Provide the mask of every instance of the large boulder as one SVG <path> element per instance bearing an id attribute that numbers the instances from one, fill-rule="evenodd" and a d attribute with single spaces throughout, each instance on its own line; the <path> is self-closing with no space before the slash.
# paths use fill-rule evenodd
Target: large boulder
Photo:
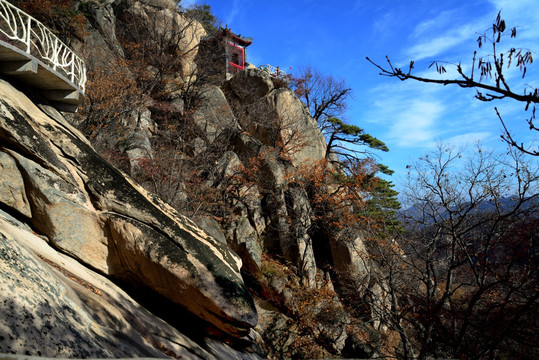
<path id="1" fill-rule="evenodd" d="M 229 81 L 229 83 L 234 93 L 241 99 L 242 103 L 247 104 L 252 103 L 270 93 L 274 88 L 272 80 L 269 74 L 265 71 L 255 68 L 251 68 L 239 72 L 232 77 Z"/>
<path id="2" fill-rule="evenodd" d="M 45 234 L 60 248 L 102 272 L 108 273 L 108 245 L 99 216 L 92 206 L 88 195 L 75 184 L 66 180 L 61 176 L 14 152 L 9 152 L 15 160 L 21 172 L 21 176 L 25 179 L 25 185 L 32 211 L 31 223 L 40 233 Z"/>
<path id="3" fill-rule="evenodd" d="M 0 152 L 0 172 L 2 179 L 0 182 L 0 202 L 26 216 L 31 218 L 31 209 L 26 195 L 24 183 L 22 176 L 19 171 L 16 163 L 14 159 L 4 152 Z"/>
<path id="4" fill-rule="evenodd" d="M 329 243 L 331 250 L 331 254 L 334 266 L 337 271 L 344 274 L 349 274 L 357 280 L 363 279 L 369 275 L 372 265 L 369 260 L 370 257 L 362 235 L 357 231 L 350 229 L 345 229 L 334 236 L 330 237 Z"/>
<path id="5" fill-rule="evenodd" d="M 324 137 L 318 127 L 316 122 L 310 115 L 307 108 L 290 89 L 283 88 L 270 90 L 264 87 L 265 91 L 248 90 L 252 86 L 248 80 L 247 74 L 240 78 L 240 74 L 250 72 L 245 71 L 237 74 L 230 82 L 236 93 L 240 94 L 244 91 L 251 95 L 241 95 L 235 106 L 235 111 L 241 127 L 251 135 L 265 145 L 278 149 L 281 157 L 289 159 L 292 165 L 296 166 L 324 159 L 326 152 L 326 145 Z M 245 90 L 240 90 L 244 86 Z"/>
<path id="6" fill-rule="evenodd" d="M 98 155 L 76 129 L 52 119 L 35 106 L 28 98 L 4 81 L 0 81 L 0 151 L 7 152 L 17 163 L 21 170 L 31 210 L 33 226 L 61 250 L 76 257 L 82 262 L 114 278 L 127 282 L 136 287 L 147 287 L 223 331 L 234 336 L 244 336 L 257 322 L 257 316 L 253 301 L 240 275 L 241 260 L 227 247 L 207 234 L 192 222 L 141 189 Z M 27 211 L 23 208 L 11 208 L 13 213 Z M 6 184 L 2 175 L 0 183 Z"/>
<path id="7" fill-rule="evenodd" d="M 10 358 L 15 359 L 31 356 L 43 356 L 55 358 L 101 358 L 146 357 L 158 358 L 169 357 L 192 359 L 221 359 L 223 354 L 228 354 L 228 358 L 249 359 L 260 359 L 257 355 L 236 350 L 224 344 L 219 344 L 216 340 L 202 337 L 195 342 L 175 328 L 151 313 L 114 283 L 89 269 L 70 257 L 58 252 L 32 232 L 30 228 L 16 219 L 0 211 L 0 315 L 0 352 L 4 358 L 4 353 L 11 353 Z M 169 314 L 168 320 L 193 321 L 187 314 Z M 197 328 L 192 322 L 189 329 Z"/>
<path id="8" fill-rule="evenodd" d="M 72 289 L 67 286 L 42 262 L 16 241 L 6 228 L 10 226 L 4 217 L 0 217 L 0 311 L 2 318 L 0 325 L 0 353 L 22 353 L 54 357 L 118 357 L 134 356 L 137 352 L 135 348 L 125 343 L 115 343 L 104 327 L 96 325 L 81 307 L 80 301 Z"/>
<path id="9" fill-rule="evenodd" d="M 205 134 L 207 139 L 212 142 L 223 133 L 227 131 L 232 132 L 239 132 L 239 126 L 225 96 L 219 87 L 210 85 L 201 89 L 200 96 L 200 106 L 197 107 L 193 114 L 193 120 L 196 126 Z"/>
<path id="10" fill-rule="evenodd" d="M 306 107 L 290 89 L 278 89 L 270 94 L 270 100 L 275 109 L 277 122 L 280 126 L 280 141 L 284 144 L 289 144 L 289 149 L 287 155 L 289 155 L 293 165 L 297 166 L 304 163 L 324 159 L 326 152 L 326 142 L 316 122 L 310 115 Z"/>

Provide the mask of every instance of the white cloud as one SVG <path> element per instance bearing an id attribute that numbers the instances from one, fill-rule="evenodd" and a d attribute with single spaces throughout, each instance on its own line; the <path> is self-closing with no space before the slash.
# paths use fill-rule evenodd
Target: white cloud
<path id="1" fill-rule="evenodd" d="M 241 8 L 241 3 L 240 5 L 241 0 L 233 0 L 231 4 L 229 2 L 230 7 L 230 11 L 226 14 L 224 20 L 225 24 L 233 25 L 235 18 L 239 15 Z"/>
<path id="2" fill-rule="evenodd" d="M 491 7 L 483 6 L 486 11 L 475 17 L 468 17 L 457 10 L 448 10 L 416 25 L 410 37 L 414 42 L 405 52 L 405 56 L 416 61 L 424 59 L 435 60 L 435 56 L 452 54 L 457 56 L 461 55 L 470 57 L 470 50 L 475 50 L 477 34 L 480 34 L 489 29 L 497 14 L 500 9 L 508 27 L 517 27 L 517 40 L 511 39 L 506 39 L 507 46 L 522 47 L 536 49 L 539 45 L 539 29 L 536 25 L 539 21 L 539 2 L 535 0 L 489 0 Z M 420 38 L 420 42 L 414 41 Z"/>
<path id="3" fill-rule="evenodd" d="M 373 100 L 369 113 L 362 116 L 369 123 L 368 128 L 381 129 L 375 134 L 388 143 L 393 151 L 398 151 L 398 148 L 414 148 L 418 149 L 431 147 L 441 131 L 437 128 L 441 126 L 439 120 L 446 110 L 444 103 L 435 96 L 439 88 L 415 82 L 398 83 L 386 82 L 369 91 L 368 97 Z"/>
<path id="4" fill-rule="evenodd" d="M 454 16 L 455 10 L 449 10 L 447 11 L 443 11 L 439 13 L 436 17 L 429 19 L 417 25 L 411 35 L 414 38 L 418 38 L 426 34 L 432 33 L 433 31 L 437 31 L 451 23 L 451 20 Z"/>
<path id="5" fill-rule="evenodd" d="M 424 59 L 435 60 L 434 57 L 447 52 L 451 49 L 455 48 L 472 39 L 476 30 L 475 25 L 467 24 L 449 31 L 437 37 L 431 38 L 423 42 L 418 43 L 410 47 L 407 51 L 407 57 L 416 61 Z"/>
<path id="6" fill-rule="evenodd" d="M 481 103 L 474 99 L 473 89 L 467 92 L 455 87 L 447 87 L 415 82 L 405 82 L 398 84 L 389 82 L 372 89 L 369 93 L 369 98 L 374 99 L 370 112 L 362 116 L 371 124 L 366 127 L 380 129 L 375 133 L 387 143 L 393 151 L 425 150 L 433 147 L 438 139 L 443 139 L 449 143 L 462 144 L 473 142 L 480 139 L 488 141 L 497 139 L 498 122 L 490 104 Z"/>
<path id="7" fill-rule="evenodd" d="M 390 149 L 389 153 L 383 154 L 383 158 L 397 173 L 397 177 L 403 175 L 405 159 L 416 158 L 422 152 L 431 150 L 438 140 L 457 146 L 471 145 L 480 140 L 487 146 L 503 150 L 505 146 L 500 137 L 502 126 L 493 108 L 497 106 L 506 124 L 519 141 L 530 141 L 534 138 L 526 128 L 524 104 L 512 100 L 489 102 L 481 102 L 474 98 L 475 89 L 465 89 L 452 85 L 445 86 L 408 81 L 402 82 L 381 77 L 378 81 L 378 85 L 362 95 L 362 109 L 351 115 L 358 118 L 369 132 L 384 141 Z M 504 38 L 496 51 L 507 53 L 507 47 L 524 47 L 539 53 L 539 0 L 481 0 L 476 4 L 437 13 L 414 26 L 407 37 L 399 37 L 401 64 L 396 55 L 392 55 L 393 65 L 405 70 L 410 60 L 416 61 L 414 74 L 428 78 L 442 78 L 455 79 L 460 77 L 455 68 L 449 65 L 445 74 L 439 76 L 434 68 L 427 69 L 430 60 L 445 60 L 455 63 L 460 63 L 465 74 L 471 74 L 472 60 L 478 35 L 490 27 L 500 9 L 508 27 L 519 26 L 516 39 Z M 525 85 L 537 87 L 539 83 L 539 63 L 528 67 L 526 78 L 522 81 L 519 69 L 504 69 L 504 73 L 513 90 L 520 92 Z M 382 37 L 392 33 L 394 23 L 399 21 L 391 9 L 374 19 L 374 31 L 377 36 Z M 481 54 L 492 53 L 492 47 L 482 47 Z M 479 75 L 475 68 L 475 79 Z M 539 59 L 539 55 L 532 53 Z"/>
<path id="8" fill-rule="evenodd" d="M 444 139 L 444 143 L 450 144 L 459 147 L 463 147 L 472 144 L 476 143 L 479 141 L 484 142 L 492 137 L 492 133 L 488 132 L 471 132 L 467 133 L 460 134 L 446 139 Z"/>
<path id="9" fill-rule="evenodd" d="M 388 138 L 393 140 L 398 146 L 405 147 L 429 147 L 433 145 L 433 141 L 437 136 L 437 132 L 435 126 L 437 120 L 444 111 L 444 107 L 441 103 L 419 100 L 415 100 L 408 104 L 407 109 L 401 112 L 394 114 L 393 123 L 388 134 Z"/>
<path id="10" fill-rule="evenodd" d="M 508 28 L 517 27 L 517 36 L 516 40 L 509 40 L 515 43 L 517 47 L 531 47 L 532 50 L 539 50 L 535 47 L 539 46 L 539 27 L 536 26 L 539 22 L 539 2 L 536 0 L 489 0 L 495 10 L 491 15 L 489 20 L 493 22 L 499 10 L 501 12 L 501 16 L 505 21 Z"/>
<path id="11" fill-rule="evenodd" d="M 539 19 L 539 14 L 537 11 L 539 5 L 536 0 L 490 0 L 490 2 L 495 8 L 496 13 L 501 10 L 502 12 L 502 18 L 503 18 L 512 22 L 519 19 L 535 20 Z M 532 23 L 528 24 L 531 27 L 537 25 Z M 525 24 L 520 24 L 520 26 L 527 25 Z"/>
<path id="12" fill-rule="evenodd" d="M 386 38 L 392 34 L 392 30 L 398 20 L 398 16 L 393 12 L 388 11 L 382 16 L 376 18 L 373 24 L 373 32 L 372 36 L 377 38 L 381 41 Z"/>

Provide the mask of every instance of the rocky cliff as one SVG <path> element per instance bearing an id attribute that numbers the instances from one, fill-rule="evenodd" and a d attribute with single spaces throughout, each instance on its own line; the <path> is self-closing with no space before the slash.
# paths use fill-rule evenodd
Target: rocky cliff
<path id="1" fill-rule="evenodd" d="M 159 320 L 151 317 L 110 279 L 131 289 L 146 291 L 145 297 L 153 296 L 165 302 L 168 311 L 193 314 L 207 322 L 207 326 L 235 337 L 246 336 L 257 323 L 257 313 L 252 299 L 240 276 L 241 259 L 227 247 L 207 234 L 196 225 L 142 189 L 96 154 L 83 136 L 57 113 L 54 118 L 46 114 L 9 83 L 2 81 L 0 85 L 0 151 L 1 175 L 2 271 L 2 315 L 3 313 L 1 352 L 27 352 L 58 357 L 116 356 L 157 355 L 155 347 L 166 350 L 182 336 L 170 326 L 162 330 L 171 332 L 172 341 L 168 335 L 157 336 L 150 331 L 151 327 L 160 328 Z M 183 353 L 186 349 L 173 345 L 171 353 Z M 200 356 L 210 356 L 199 349 Z M 160 338 L 169 339 L 162 344 Z"/>
<path id="2" fill-rule="evenodd" d="M 85 38 L 71 40 L 71 45 L 86 55 L 90 76 L 86 103 L 75 116 L 59 113 L 44 100 L 7 79 L 0 81 L 0 250 L 0 353 L 66 357 L 139 357 L 214 358 L 305 357 L 311 349 L 313 356 L 375 356 L 377 332 L 367 322 L 376 323 L 372 313 L 365 322 L 353 320 L 335 291 L 337 274 L 344 274 L 376 290 L 362 237 L 358 231 L 315 227 L 313 198 L 292 176 L 324 160 L 327 144 L 304 104 L 283 84 L 261 70 L 250 68 L 228 79 L 204 78 L 202 69 L 207 59 L 197 58 L 197 47 L 204 33 L 199 23 L 174 10 L 174 1 L 108 1 L 74 2 L 74 10 L 83 7 Z M 156 63 L 133 66 L 139 60 L 121 28 L 135 19 L 161 39 L 171 40 L 170 29 L 181 29 L 182 36 L 172 42 L 185 54 L 170 63 L 153 59 L 170 71 L 159 74 Z M 100 93 L 107 79 L 126 75 L 122 84 L 112 83 L 119 97 Z M 156 80 L 145 93 L 140 78 Z M 122 110 L 109 111 L 121 103 Z"/>

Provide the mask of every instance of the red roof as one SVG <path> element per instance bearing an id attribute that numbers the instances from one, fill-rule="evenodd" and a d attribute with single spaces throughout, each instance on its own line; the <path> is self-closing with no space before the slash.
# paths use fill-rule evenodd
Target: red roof
<path id="1" fill-rule="evenodd" d="M 236 43 L 245 47 L 250 45 L 252 44 L 252 40 L 241 37 L 241 35 L 237 35 L 233 33 L 230 29 L 226 28 L 224 29 L 222 29 L 224 35 L 225 35 L 234 40 Z"/>

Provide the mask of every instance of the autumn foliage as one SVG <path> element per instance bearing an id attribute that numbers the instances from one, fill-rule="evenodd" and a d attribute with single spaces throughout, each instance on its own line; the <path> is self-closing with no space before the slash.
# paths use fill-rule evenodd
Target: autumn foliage
<path id="1" fill-rule="evenodd" d="M 95 139 L 100 132 L 110 132 L 119 133 L 127 118 L 140 112 L 149 100 L 143 96 L 127 66 L 125 60 L 118 56 L 110 57 L 108 62 L 89 62 L 87 89 L 84 102 L 75 116 L 80 128 L 90 139 Z"/>
<path id="2" fill-rule="evenodd" d="M 40 21 L 46 26 L 62 40 L 66 42 L 73 38 L 81 39 L 85 36 L 83 28 L 85 20 L 84 15 L 80 12 L 73 9 L 73 0 L 16 0 L 11 1 L 13 4 Z"/>

